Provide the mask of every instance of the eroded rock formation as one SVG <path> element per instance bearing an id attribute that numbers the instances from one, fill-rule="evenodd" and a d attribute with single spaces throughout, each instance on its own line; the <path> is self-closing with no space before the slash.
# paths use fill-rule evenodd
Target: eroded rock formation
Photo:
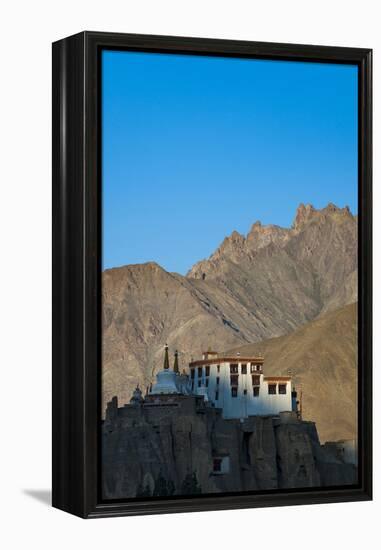
<path id="1" fill-rule="evenodd" d="M 102 431 L 103 494 L 104 498 L 122 498 L 205 493 L 265 490 L 355 484 L 357 477 L 356 465 L 345 462 L 345 457 L 334 453 L 331 448 L 321 447 L 314 423 L 298 420 L 294 413 L 282 413 L 278 416 L 250 417 L 244 421 L 223 419 L 220 410 L 209 406 L 198 396 L 147 396 L 144 402 L 119 408 L 116 398 L 109 404 Z"/>

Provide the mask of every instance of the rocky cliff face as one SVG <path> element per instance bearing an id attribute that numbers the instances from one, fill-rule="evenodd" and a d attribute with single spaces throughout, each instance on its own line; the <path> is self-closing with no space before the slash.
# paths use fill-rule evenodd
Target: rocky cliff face
<path id="1" fill-rule="evenodd" d="M 123 498 L 241 491 L 315 487 L 357 483 L 357 470 L 355 466 L 344 462 L 340 456 L 328 451 L 320 445 L 314 423 L 298 421 L 292 414 L 283 413 L 278 417 L 250 417 L 243 423 L 233 420 L 224 420 L 218 409 L 210 408 L 196 398 L 179 396 L 166 403 L 150 403 L 118 409 L 116 401 L 110 404 L 103 427 L 103 488 L 104 498 Z M 218 473 L 214 465 L 215 459 L 224 460 L 224 465 Z"/>
<path id="2" fill-rule="evenodd" d="M 161 367 L 162 349 L 166 341 L 172 349 L 179 349 L 180 362 L 184 365 L 210 346 L 220 351 L 291 333 L 301 326 L 325 313 L 355 301 L 357 297 L 357 220 L 346 208 L 340 209 L 331 204 L 321 210 L 302 205 L 298 209 L 293 226 L 289 229 L 255 223 L 246 237 L 235 232 L 227 238 L 210 258 L 195 265 L 186 277 L 167 272 L 155 263 L 128 266 L 105 271 L 103 275 L 103 390 L 104 404 L 116 394 L 122 402 L 127 402 L 136 383 L 146 386 L 152 381 L 154 373 Z M 309 367 L 317 366 L 322 358 L 314 357 Z"/>

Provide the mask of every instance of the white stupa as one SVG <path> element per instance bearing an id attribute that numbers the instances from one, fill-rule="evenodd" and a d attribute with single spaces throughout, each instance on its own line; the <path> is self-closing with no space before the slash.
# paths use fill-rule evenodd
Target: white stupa
<path id="1" fill-rule="evenodd" d="M 170 370 L 169 366 L 168 347 L 166 344 L 165 349 L 164 365 L 163 370 L 159 371 L 156 376 L 156 382 L 151 389 L 150 394 L 179 394 L 181 393 L 178 388 L 177 385 L 178 372 L 175 372 L 175 370 Z"/>

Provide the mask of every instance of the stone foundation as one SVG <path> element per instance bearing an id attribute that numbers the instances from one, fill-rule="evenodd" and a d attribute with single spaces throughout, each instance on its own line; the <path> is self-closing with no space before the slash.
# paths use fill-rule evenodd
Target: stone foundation
<path id="1" fill-rule="evenodd" d="M 209 406 L 200 397 L 179 395 L 175 396 L 157 396 L 135 405 L 129 405 L 119 408 L 116 398 L 109 403 L 102 429 L 102 461 L 103 497 L 107 499 L 223 492 L 233 492 L 331 486 L 353 484 L 357 483 L 357 469 L 355 465 L 346 463 L 340 454 L 321 446 L 314 422 L 303 422 L 291 413 L 281 413 L 277 416 L 263 416 L 249 417 L 243 421 L 223 419 L 220 409 Z"/>

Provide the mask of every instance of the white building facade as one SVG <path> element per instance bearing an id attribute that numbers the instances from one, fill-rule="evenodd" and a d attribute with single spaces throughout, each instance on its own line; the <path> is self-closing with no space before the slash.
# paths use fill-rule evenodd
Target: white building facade
<path id="1" fill-rule="evenodd" d="M 223 417 L 227 419 L 241 419 L 257 415 L 277 415 L 281 412 L 297 410 L 296 393 L 292 391 L 291 377 L 279 376 L 263 376 L 263 357 L 253 356 L 226 356 L 220 355 L 216 352 L 204 352 L 201 360 L 193 361 L 189 364 L 189 370 L 187 374 L 180 374 L 178 366 L 177 352 L 176 351 L 174 370 L 169 369 L 168 346 L 165 350 L 164 369 L 157 374 L 157 381 L 150 390 L 150 394 L 162 395 L 175 394 L 203 396 L 205 401 L 222 410 Z"/>
<path id="2" fill-rule="evenodd" d="M 219 356 L 217 352 L 204 352 L 202 360 L 194 361 L 189 364 L 189 375 L 192 394 L 206 395 L 208 400 L 217 407 L 222 409 L 224 418 L 247 418 L 248 416 L 278 414 L 285 411 L 292 411 L 295 407 L 292 397 L 291 377 L 279 376 L 263 376 L 263 357 L 245 356 Z"/>

